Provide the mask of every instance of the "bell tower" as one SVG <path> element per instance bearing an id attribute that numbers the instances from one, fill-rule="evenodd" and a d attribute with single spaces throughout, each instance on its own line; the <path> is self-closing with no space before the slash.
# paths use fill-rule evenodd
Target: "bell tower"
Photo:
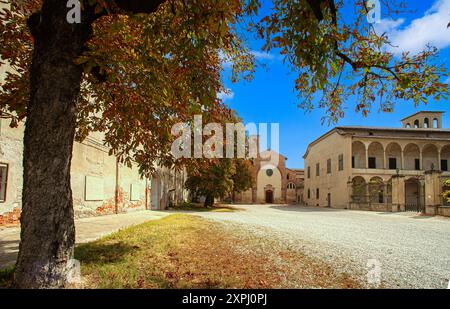
<path id="1" fill-rule="evenodd" d="M 421 128 L 438 129 L 442 128 L 442 117 L 443 111 L 421 111 L 416 113 L 401 120 L 403 128 Z"/>

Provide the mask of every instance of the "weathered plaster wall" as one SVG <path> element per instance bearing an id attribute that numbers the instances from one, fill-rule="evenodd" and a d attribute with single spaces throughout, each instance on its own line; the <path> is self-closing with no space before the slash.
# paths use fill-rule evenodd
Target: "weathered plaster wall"
<path id="1" fill-rule="evenodd" d="M 146 195 L 146 180 L 140 177 L 136 163 L 130 169 L 122 164 L 117 164 L 114 156 L 108 155 L 108 150 L 102 143 L 103 136 L 98 133 L 94 133 L 81 143 L 75 142 L 73 152 L 71 168 L 71 184 L 73 196 L 75 217 L 84 217 L 111 214 L 117 212 L 127 212 L 146 208 L 146 203 L 151 204 L 151 197 Z M 9 121 L 2 119 L 0 123 L 0 163 L 8 164 L 8 177 L 5 202 L 0 202 L 0 225 L 10 225 L 19 223 L 21 205 L 23 168 L 22 164 L 23 154 L 23 135 L 24 129 L 23 124 L 17 128 L 9 128 Z"/>

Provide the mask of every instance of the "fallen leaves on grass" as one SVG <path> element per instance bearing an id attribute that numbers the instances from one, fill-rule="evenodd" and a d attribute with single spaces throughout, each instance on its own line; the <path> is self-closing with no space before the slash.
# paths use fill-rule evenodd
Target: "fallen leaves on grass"
<path id="1" fill-rule="evenodd" d="M 360 287 L 357 281 L 344 274 L 338 274 L 329 265 L 306 256 L 296 250 L 284 247 L 275 241 L 248 234 L 241 230 L 228 228 L 224 225 L 194 216 L 182 214 L 177 214 L 129 228 L 97 241 L 79 246 L 76 250 L 76 258 L 81 261 L 84 287 L 93 288 L 355 288 Z"/>

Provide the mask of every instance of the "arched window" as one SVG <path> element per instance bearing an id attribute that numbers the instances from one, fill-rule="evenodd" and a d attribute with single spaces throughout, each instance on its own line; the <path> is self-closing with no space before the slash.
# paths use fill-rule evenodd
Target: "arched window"
<path id="1" fill-rule="evenodd" d="M 414 123 L 414 128 L 419 128 L 420 126 L 419 120 L 415 120 Z"/>
<path id="2" fill-rule="evenodd" d="M 437 118 L 434 118 L 433 121 L 433 128 L 439 128 L 439 123 Z"/>
<path id="3" fill-rule="evenodd" d="M 411 128 L 410 122 L 409 124 L 408 122 L 405 126 L 405 128 Z"/>
<path id="4" fill-rule="evenodd" d="M 295 189 L 296 187 L 294 183 L 290 182 L 289 184 L 288 182 L 287 189 Z"/>
<path id="5" fill-rule="evenodd" d="M 423 127 L 425 128 L 429 128 L 429 120 L 430 119 L 426 118 L 425 117 Z"/>
<path id="6" fill-rule="evenodd" d="M 287 178 L 289 181 L 289 174 L 287 174 Z"/>

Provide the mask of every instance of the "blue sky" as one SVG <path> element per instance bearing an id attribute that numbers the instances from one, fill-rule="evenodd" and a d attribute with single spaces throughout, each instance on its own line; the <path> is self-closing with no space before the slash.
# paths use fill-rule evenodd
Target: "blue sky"
<path id="1" fill-rule="evenodd" d="M 317 109 L 307 112 L 297 107 L 298 101 L 293 89 L 295 77 L 295 73 L 282 63 L 280 56 L 274 52 L 270 54 L 259 52 L 262 42 L 255 40 L 249 41 L 250 48 L 256 52 L 257 61 L 265 64 L 266 68 L 259 67 L 252 81 L 248 82 L 231 83 L 228 79 L 224 79 L 227 88 L 231 90 L 231 95 L 225 95 L 224 99 L 228 106 L 236 110 L 245 122 L 266 123 L 276 122 L 280 124 L 280 152 L 288 158 L 287 165 L 292 168 L 303 168 L 303 155 L 309 143 L 333 127 L 321 121 L 325 110 Z M 446 29 L 447 24 L 450 20 L 450 0 L 408 0 L 407 3 L 410 13 L 392 17 L 386 16 L 382 10 L 380 29 L 389 33 L 391 40 L 404 50 L 416 51 L 421 49 L 425 44 L 430 43 L 440 49 L 439 61 L 446 64 L 450 55 L 450 29 Z M 447 102 L 441 101 L 437 103 L 431 100 L 425 105 L 419 105 L 416 109 L 412 102 L 400 101 L 396 104 L 394 112 L 390 113 L 383 113 L 378 111 L 378 106 L 374 106 L 370 114 L 365 118 L 360 114 L 354 111 L 355 102 L 350 101 L 346 103 L 345 117 L 335 125 L 352 125 L 385 126 L 400 127 L 400 119 L 419 110 L 438 110 L 447 111 L 443 118 L 443 126 L 450 128 L 450 109 Z M 265 0 L 261 14 L 267 13 L 270 6 L 270 0 Z"/>

